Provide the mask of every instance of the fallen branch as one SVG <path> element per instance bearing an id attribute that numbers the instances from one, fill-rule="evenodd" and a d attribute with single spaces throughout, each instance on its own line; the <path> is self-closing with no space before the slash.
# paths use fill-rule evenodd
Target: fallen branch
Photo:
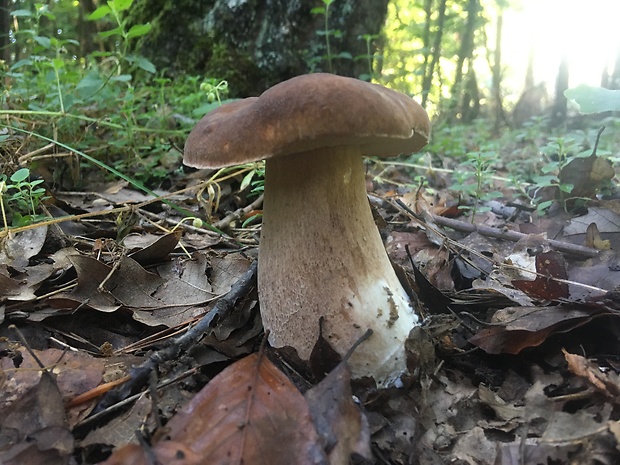
<path id="1" fill-rule="evenodd" d="M 516 242 L 530 235 L 511 230 L 495 228 L 452 219 L 444 217 L 428 214 L 429 220 L 438 225 L 451 228 L 458 231 L 470 233 L 476 232 L 484 236 Z M 551 239 L 549 239 L 544 242 L 555 250 L 583 257 L 595 257 L 599 255 L 599 250 L 589 247 Z M 428 220 L 415 213 L 405 204 L 400 199 L 394 200 L 398 206 L 414 218 L 427 224 Z"/>

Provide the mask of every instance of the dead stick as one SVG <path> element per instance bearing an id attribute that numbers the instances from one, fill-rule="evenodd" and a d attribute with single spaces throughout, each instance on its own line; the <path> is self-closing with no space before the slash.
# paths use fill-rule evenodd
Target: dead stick
<path id="1" fill-rule="evenodd" d="M 216 228 L 220 229 L 224 229 L 228 227 L 232 221 L 237 220 L 241 218 L 245 215 L 258 208 L 262 204 L 263 200 L 263 195 L 260 195 L 256 200 L 247 206 L 239 209 L 229 214 L 224 218 L 212 224 Z"/>
<path id="2" fill-rule="evenodd" d="M 458 231 L 471 233 L 476 232 L 484 236 L 516 242 L 530 235 L 511 230 L 489 227 L 429 214 L 431 221 L 438 225 L 451 228 Z M 599 255 L 599 250 L 590 247 L 578 245 L 556 240 L 550 239 L 545 241 L 549 246 L 556 250 L 579 256 L 588 257 L 595 257 Z M 395 203 L 415 218 L 424 222 L 420 215 L 415 213 L 398 198 Z"/>

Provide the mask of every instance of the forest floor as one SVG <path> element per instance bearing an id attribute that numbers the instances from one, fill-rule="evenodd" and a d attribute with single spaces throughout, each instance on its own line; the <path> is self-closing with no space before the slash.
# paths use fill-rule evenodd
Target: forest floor
<path id="1" fill-rule="evenodd" d="M 374 464 L 620 464 L 620 308 L 618 264 L 620 205 L 617 200 L 593 200 L 576 216 L 559 207 L 537 216 L 528 206 L 506 197 L 487 204 L 476 216 L 457 207 L 458 199 L 442 190 L 399 188 L 413 182 L 402 169 L 369 164 L 370 199 L 390 257 L 405 273 L 418 297 L 423 325 L 415 331 L 408 346 L 414 370 L 399 387 L 379 390 L 363 380 L 351 382 L 344 362 L 319 381 L 289 353 L 265 345 L 255 284 L 261 198 L 238 190 L 244 172 L 206 185 L 210 172 L 177 173 L 161 196 L 198 216 L 210 208 L 219 233 L 184 221 L 176 210 L 133 189 L 125 182 L 84 182 L 90 191 L 55 191 L 46 203 L 47 215 L 64 220 L 2 237 L 0 257 L 0 402 L 1 462 L 5 464 L 144 464 L 161 463 L 332 464 L 351 463 Z M 594 154 L 589 164 L 573 166 L 574 178 L 582 178 L 585 198 L 598 162 Z M 425 173 L 441 185 L 439 173 Z M 219 193 L 219 206 L 209 200 Z"/>

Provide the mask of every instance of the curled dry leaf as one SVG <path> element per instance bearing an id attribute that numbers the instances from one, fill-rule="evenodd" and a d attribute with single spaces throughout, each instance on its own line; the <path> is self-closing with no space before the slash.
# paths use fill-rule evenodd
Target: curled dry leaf
<path id="1" fill-rule="evenodd" d="M 573 187 L 570 193 L 572 197 L 580 197 L 593 198 L 608 181 L 614 178 L 615 172 L 612 163 L 606 159 L 598 156 L 593 152 L 591 156 L 584 158 L 574 158 L 562 168 L 559 175 L 561 184 L 572 185 Z"/>
<path id="2" fill-rule="evenodd" d="M 502 353 L 517 354 L 527 347 L 533 347 L 542 344 L 550 335 L 571 330 L 587 323 L 600 313 L 591 309 L 573 308 L 568 308 L 561 306 L 553 306 L 549 307 L 510 307 L 499 310 L 493 318 L 498 325 L 485 328 L 470 338 L 469 342 L 479 347 L 489 354 L 498 354 Z"/>
<path id="3" fill-rule="evenodd" d="M 161 463 L 217 465 L 221 464 L 318 465 L 327 465 L 327 460 L 319 442 L 306 401 L 291 381 L 265 357 L 259 354 L 253 354 L 228 367 L 208 384 L 180 411 L 166 425 L 167 436 L 156 443 L 152 451 Z M 135 446 L 117 450 L 104 464 L 111 465 L 139 465 L 148 463 L 145 451 Z"/>
<path id="4" fill-rule="evenodd" d="M 327 452 L 330 464 L 335 465 L 348 463 L 352 452 L 370 460 L 370 434 L 368 424 L 363 414 L 353 401 L 350 383 L 351 375 L 347 365 L 343 361 L 333 370 L 316 386 L 306 392 L 305 397 L 307 401 L 324 448 Z"/>
<path id="5" fill-rule="evenodd" d="M 42 464 L 59 465 L 69 463 L 69 457 L 73 450 L 74 439 L 68 428 L 60 392 L 54 376 L 45 370 L 40 376 L 38 382 L 27 389 L 22 396 L 9 405 L 4 405 L 0 410 L 0 430 L 3 440 L 3 446 L 0 451 L 0 463 L 8 465 L 33 464 Z"/>
<path id="6" fill-rule="evenodd" d="M 617 399 L 620 394 L 620 377 L 616 374 L 612 372 L 608 373 L 603 372 L 597 364 L 588 360 L 584 357 L 580 356 L 576 354 L 572 354 L 563 349 L 561 349 L 567 362 L 569 370 L 576 375 L 587 379 L 595 388 L 611 398 Z"/>

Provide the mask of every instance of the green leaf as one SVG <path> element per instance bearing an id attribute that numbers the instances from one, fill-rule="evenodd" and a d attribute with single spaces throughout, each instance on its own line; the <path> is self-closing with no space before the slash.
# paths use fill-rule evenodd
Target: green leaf
<path id="1" fill-rule="evenodd" d="M 587 114 L 592 113 L 599 113 L 609 111 L 620 111 L 620 90 L 611 90 L 600 87 L 587 86 L 582 84 L 574 88 L 568 89 L 563 93 L 566 97 L 575 101 L 579 107 L 581 113 Z"/>
<path id="2" fill-rule="evenodd" d="M 11 12 L 10 15 L 14 17 L 30 17 L 33 15 L 31 11 L 29 10 L 23 9 L 19 9 Z"/>
<path id="3" fill-rule="evenodd" d="M 9 178 L 13 182 L 19 183 L 25 180 L 29 177 L 30 173 L 28 168 L 23 168 L 18 170 Z"/>
<path id="4" fill-rule="evenodd" d="M 151 25 L 152 24 L 149 23 L 145 24 L 141 24 L 135 25 L 131 27 L 127 34 L 127 39 L 146 35 L 151 29 Z"/>
<path id="5" fill-rule="evenodd" d="M 537 186 L 541 187 L 552 186 L 556 186 L 557 184 L 557 178 L 554 176 L 533 176 L 533 181 Z"/>
<path id="6" fill-rule="evenodd" d="M 39 9 L 39 14 L 47 19 L 52 20 L 52 21 L 56 19 L 56 16 L 52 13 L 46 9 Z"/>
<path id="7" fill-rule="evenodd" d="M 88 20 L 95 21 L 103 18 L 107 16 L 112 12 L 109 6 L 105 5 L 103 5 L 99 7 L 92 13 L 87 17 Z"/>
<path id="8" fill-rule="evenodd" d="M 538 212 L 542 212 L 550 207 L 554 202 L 553 200 L 548 200 L 550 201 L 540 202 L 542 203 L 538 204 L 537 209 Z"/>
<path id="9" fill-rule="evenodd" d="M 315 7 L 310 10 L 310 13 L 314 15 L 323 14 L 325 14 L 325 8 L 323 7 Z"/>
<path id="10" fill-rule="evenodd" d="M 108 37 L 117 35 L 118 36 L 122 36 L 123 32 L 123 28 L 119 26 L 119 27 L 106 31 L 99 32 L 98 35 L 103 38 L 107 38 Z"/>
<path id="11" fill-rule="evenodd" d="M 107 2 L 109 6 L 118 12 L 126 10 L 130 8 L 133 2 L 133 0 L 111 0 Z"/>
<path id="12" fill-rule="evenodd" d="M 104 82 L 98 75 L 96 72 L 91 72 L 82 79 L 76 86 L 76 90 L 80 96 L 84 97 L 93 94 L 97 91 L 103 86 Z"/>
<path id="13" fill-rule="evenodd" d="M 242 224 L 242 228 L 246 227 L 247 225 L 252 223 L 256 218 L 262 217 L 262 214 L 255 214 L 245 220 Z"/>
<path id="14" fill-rule="evenodd" d="M 139 68 L 152 74 L 156 74 L 156 68 L 154 64 L 144 57 L 138 57 L 136 64 Z"/>
<path id="15" fill-rule="evenodd" d="M 246 174 L 243 179 L 240 185 L 239 190 L 239 191 L 243 191 L 245 188 L 249 186 L 253 178 L 256 173 L 256 170 L 252 170 Z"/>
<path id="16" fill-rule="evenodd" d="M 49 49 L 51 45 L 51 41 L 49 37 L 40 36 L 36 36 L 33 38 L 35 42 L 36 42 L 43 47 L 47 49 L 48 47 Z"/>
<path id="17" fill-rule="evenodd" d="M 12 65 L 10 69 L 13 70 L 23 66 L 28 66 L 33 64 L 33 62 L 31 59 L 27 58 L 28 59 L 24 59 L 20 60 Z"/>
<path id="18" fill-rule="evenodd" d="M 63 59 L 59 58 L 54 58 L 53 60 L 52 58 L 52 63 L 53 67 L 57 70 L 63 68 L 65 65 L 65 63 Z"/>

